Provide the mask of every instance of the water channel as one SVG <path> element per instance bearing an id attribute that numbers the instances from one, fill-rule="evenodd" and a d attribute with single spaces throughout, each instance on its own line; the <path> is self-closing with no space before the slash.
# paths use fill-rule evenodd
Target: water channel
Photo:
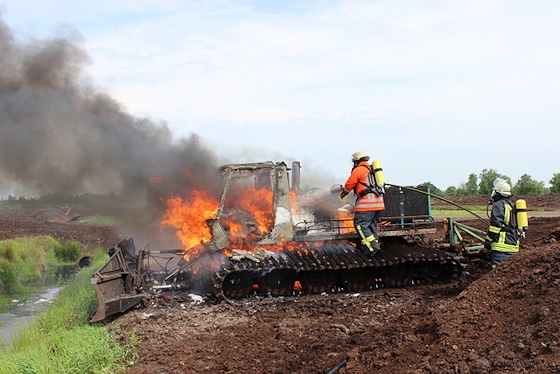
<path id="1" fill-rule="evenodd" d="M 77 270 L 76 266 L 63 265 L 51 270 L 51 274 L 45 277 L 37 283 L 42 285 L 38 287 L 36 292 L 12 296 L 12 301 L 13 305 L 5 312 L 0 312 L 0 352 L 10 346 L 14 338 L 18 333 L 20 329 L 34 320 L 37 314 L 47 309 L 50 304 L 54 301 L 58 293 L 73 276 Z"/>
<path id="2" fill-rule="evenodd" d="M 62 286 L 43 288 L 39 292 L 21 295 L 14 295 L 13 304 L 15 305 L 6 312 L 0 314 L 0 351 L 11 344 L 14 337 L 21 328 L 31 322 L 39 312 L 44 311 L 55 298 L 58 293 L 62 288 Z M 26 300 L 20 302 L 20 298 Z"/>

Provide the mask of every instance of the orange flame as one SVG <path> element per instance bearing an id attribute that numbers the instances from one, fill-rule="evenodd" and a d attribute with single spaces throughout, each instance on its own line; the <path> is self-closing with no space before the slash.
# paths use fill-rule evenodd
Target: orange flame
<path id="1" fill-rule="evenodd" d="M 245 188 L 235 190 L 233 189 L 226 200 L 219 220 L 228 234 L 230 242 L 238 246 L 245 246 L 268 233 L 273 228 L 274 216 L 272 200 L 272 191 L 265 189 Z M 210 242 L 212 238 L 211 230 L 206 221 L 216 218 L 219 202 L 203 190 L 194 190 L 189 199 L 184 199 L 178 196 L 169 199 L 165 201 L 167 207 L 161 225 L 167 225 L 177 228 L 177 236 L 185 247 L 185 257 L 188 257 L 188 253 L 198 253 L 202 248 L 202 244 Z"/>
<path id="2" fill-rule="evenodd" d="M 168 225 L 178 229 L 177 235 L 187 250 L 194 248 L 211 240 L 211 231 L 207 224 L 207 220 L 215 217 L 218 201 L 210 197 L 203 190 L 193 192 L 190 200 L 184 200 L 178 196 L 166 200 L 167 209 L 164 213 L 163 218 L 162 225 Z"/>
<path id="3" fill-rule="evenodd" d="M 257 242 L 273 229 L 274 221 L 273 194 L 271 190 L 266 188 L 242 188 L 238 186 L 232 186 L 222 208 L 219 220 L 227 234 L 230 245 L 222 250 L 226 255 L 230 254 L 232 249 L 240 249 L 251 252 L 257 247 Z M 187 260 L 193 254 L 201 252 L 204 244 L 212 241 L 212 233 L 207 220 L 215 219 L 219 205 L 219 199 L 211 197 L 203 188 L 192 192 L 189 198 L 174 197 L 165 201 L 167 207 L 161 224 L 177 228 L 177 235 L 186 249 L 184 256 Z M 304 253 L 315 253 L 315 244 L 305 243 L 287 242 L 279 245 L 258 245 L 258 246 L 274 252 L 291 251 L 298 251 Z M 290 195 L 291 200 L 296 195 Z"/>
<path id="4" fill-rule="evenodd" d="M 243 211 L 248 212 L 253 215 L 257 228 L 260 233 L 267 233 L 272 229 L 274 217 L 274 214 L 272 206 L 272 190 L 267 189 L 244 188 L 246 189 L 240 189 L 231 194 L 228 199 L 226 199 L 225 205 L 235 209 L 239 209 Z"/>

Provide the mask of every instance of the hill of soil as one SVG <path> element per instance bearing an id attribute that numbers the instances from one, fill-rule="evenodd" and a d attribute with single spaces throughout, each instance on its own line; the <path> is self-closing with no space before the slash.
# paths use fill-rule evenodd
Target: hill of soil
<path id="1" fill-rule="evenodd" d="M 489 273 L 486 255 L 466 258 L 463 278 L 446 284 L 433 284 L 397 289 L 381 289 L 365 292 L 278 298 L 254 298 L 230 302 L 202 302 L 187 295 L 165 294 L 122 316 L 107 325 L 117 339 L 124 342 L 132 331 L 139 337 L 138 359 L 128 373 L 326 373 L 338 366 L 338 373 L 545 373 L 560 372 L 560 217 L 530 217 L 530 228 L 519 252 L 507 263 Z M 45 219 L 44 213 L 1 211 L 0 216 L 0 239 L 47 234 L 62 239 L 70 238 L 91 246 L 113 246 L 120 238 L 111 228 L 70 221 Z M 560 210 L 560 199 L 554 195 L 527 198 L 529 207 L 537 207 L 544 211 Z M 457 203 L 480 205 L 487 203 L 485 197 Z M 480 225 L 478 220 L 465 224 Z"/>

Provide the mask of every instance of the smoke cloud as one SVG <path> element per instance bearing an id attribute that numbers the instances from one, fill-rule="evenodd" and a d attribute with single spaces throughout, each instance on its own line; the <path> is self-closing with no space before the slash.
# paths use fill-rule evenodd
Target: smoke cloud
<path id="1" fill-rule="evenodd" d="M 151 204 L 160 205 L 157 215 L 161 214 L 161 199 L 176 194 L 183 194 L 204 181 L 211 187 L 217 169 L 215 156 L 203 143 L 197 135 L 175 140 L 166 123 L 135 117 L 125 111 L 118 102 L 94 87 L 85 76 L 84 69 L 91 59 L 83 49 L 64 38 L 31 41 L 24 45 L 16 40 L 7 25 L 0 18 L 0 190 L 14 185 L 34 196 L 58 194 L 71 195 L 93 194 L 118 195 L 122 205 L 112 207 L 130 218 L 137 217 L 140 209 L 145 216 Z M 154 216 L 146 219 L 160 221 Z"/>
<path id="2" fill-rule="evenodd" d="M 165 122 L 132 116 L 119 103 L 91 83 L 84 72 L 91 58 L 80 46 L 63 37 L 25 42 L 18 42 L 8 27 L 0 17 L 0 195 L 14 192 L 17 186 L 17 196 L 78 196 L 86 194 L 114 197 L 95 207 L 122 219 L 122 223 L 133 229 L 130 234 L 136 237 L 158 231 L 164 207 L 163 200 L 174 195 L 187 196 L 192 188 L 203 188 L 218 197 L 217 157 L 196 134 L 176 140 Z"/>
<path id="3" fill-rule="evenodd" d="M 90 59 L 79 47 L 64 39 L 37 40 L 25 45 L 18 45 L 5 23 L 0 20 L 0 174 L 4 183 L 13 182 L 40 195 L 60 193 L 73 194 L 135 193 L 145 188 L 150 178 L 157 177 L 176 187 L 187 187 L 189 179 L 198 180 L 214 171 L 215 156 L 202 143 L 196 135 L 175 141 L 166 123 L 135 117 L 125 112 L 118 103 L 106 94 L 97 91 L 84 77 L 83 69 Z"/>

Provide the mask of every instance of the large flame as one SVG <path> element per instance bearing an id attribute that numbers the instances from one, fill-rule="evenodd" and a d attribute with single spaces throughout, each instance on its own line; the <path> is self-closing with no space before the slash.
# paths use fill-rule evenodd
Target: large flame
<path id="1" fill-rule="evenodd" d="M 259 189 L 251 188 L 237 188 L 231 190 L 225 202 L 220 217 L 217 217 L 227 232 L 230 243 L 238 248 L 249 249 L 254 241 L 270 232 L 274 223 L 274 216 L 271 190 L 264 188 Z M 203 190 L 194 190 L 187 199 L 177 196 L 166 200 L 166 209 L 161 224 L 177 228 L 177 235 L 185 248 L 185 256 L 189 258 L 189 254 L 198 253 L 202 248 L 202 244 L 212 241 L 212 234 L 207 221 L 216 217 L 219 206 L 219 200 L 211 196 Z"/>
<path id="2" fill-rule="evenodd" d="M 226 201 L 225 205 L 231 207 L 234 212 L 236 210 L 248 213 L 253 217 L 256 228 L 262 234 L 270 232 L 272 228 L 274 220 L 274 216 L 272 200 L 272 190 L 263 188 L 259 189 L 251 188 L 243 188 L 231 193 L 229 197 Z M 233 217 L 233 221 L 239 221 L 243 217 Z M 243 224 L 243 222 L 239 222 L 238 223 Z"/>
<path id="3" fill-rule="evenodd" d="M 215 217 L 217 208 L 219 202 L 210 196 L 202 190 L 193 191 L 189 199 L 185 200 L 178 196 L 166 200 L 167 209 L 164 213 L 161 224 L 172 226 L 178 229 L 177 235 L 187 250 L 199 247 L 203 243 L 211 241 L 211 232 L 207 224 L 207 220 Z"/>

